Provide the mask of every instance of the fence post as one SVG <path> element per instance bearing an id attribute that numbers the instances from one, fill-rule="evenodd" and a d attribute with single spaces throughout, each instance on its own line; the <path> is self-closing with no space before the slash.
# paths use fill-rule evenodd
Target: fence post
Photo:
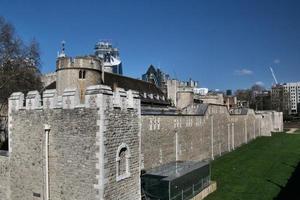
<path id="1" fill-rule="evenodd" d="M 182 200 L 183 200 L 183 189 L 182 191 Z"/>

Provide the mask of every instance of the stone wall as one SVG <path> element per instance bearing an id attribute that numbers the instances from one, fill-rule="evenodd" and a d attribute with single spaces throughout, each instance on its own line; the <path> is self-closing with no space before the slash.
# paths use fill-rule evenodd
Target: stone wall
<path id="1" fill-rule="evenodd" d="M 261 123 L 262 123 L 262 130 L 264 130 L 264 132 L 269 132 L 273 130 L 278 131 L 282 131 L 283 129 L 283 114 L 282 112 L 270 111 L 259 111 L 257 112 L 263 119 Z"/>
<path id="2" fill-rule="evenodd" d="M 23 200 L 35 199 L 34 194 L 43 196 L 43 159 L 42 146 L 43 128 L 43 124 L 39 124 L 42 119 L 40 119 L 41 111 L 35 115 L 32 111 L 22 110 L 17 113 L 13 111 L 11 112 L 9 117 L 13 123 L 10 130 L 10 134 L 9 138 L 11 142 L 9 148 L 12 150 L 9 156 L 10 164 L 10 191 L 11 189 L 10 199 L 16 200 L 17 199 L 25 199 Z"/>
<path id="3" fill-rule="evenodd" d="M 101 85 L 87 87 L 84 104 L 80 103 L 77 89 L 66 89 L 62 96 L 58 96 L 56 90 L 46 90 L 41 97 L 37 91 L 32 91 L 27 94 L 25 100 L 23 93 L 13 93 L 9 100 L 9 116 L 8 120 L 9 138 L 9 149 L 8 156 L 0 156 L 0 189 L 1 199 L 8 200 L 32 200 L 45 199 L 48 190 L 51 200 L 129 199 L 140 199 L 140 171 L 176 160 L 201 160 L 212 159 L 236 148 L 260 136 L 270 136 L 272 131 L 282 131 L 282 114 L 273 111 L 256 113 L 252 110 L 238 114 L 229 114 L 226 106 L 216 105 L 208 105 L 194 106 L 195 111 L 194 115 L 180 114 L 141 114 L 141 107 L 138 93 L 117 88 L 114 92 L 109 87 Z M 125 149 L 125 156 L 121 158 L 121 153 Z M 47 173 L 49 177 L 47 182 Z"/>
<path id="4" fill-rule="evenodd" d="M 9 196 L 10 192 L 10 184 L 9 177 L 10 179 L 10 174 L 9 169 L 10 171 L 9 164 L 9 158 L 6 156 L 0 155 L 0 194 L 1 200 L 10 200 Z"/>
<path id="5" fill-rule="evenodd" d="M 126 199 L 131 200 L 140 199 L 140 129 L 140 114 L 137 110 L 133 109 L 126 109 L 126 105 L 125 106 L 123 101 L 121 106 L 116 108 L 116 105 L 107 106 L 107 108 L 101 116 L 105 116 L 105 123 L 107 123 L 107 127 L 104 131 L 105 143 L 110 145 L 106 145 L 104 158 L 106 162 L 105 162 L 104 166 L 105 170 L 105 182 L 104 195 L 105 199 L 113 199 L 120 200 Z M 130 153 L 129 163 L 130 165 L 130 175 L 129 177 L 119 181 L 117 181 L 116 167 L 116 156 L 118 147 L 123 144 L 128 145 Z M 139 103 L 137 100 L 135 107 L 140 107 Z M 109 104 L 112 103 L 106 99 L 108 105 Z"/>
<path id="6" fill-rule="evenodd" d="M 177 101 L 176 99 L 177 103 L 176 108 L 178 108 L 180 110 L 188 106 L 189 105 L 193 104 L 194 100 L 194 93 L 191 89 L 191 91 L 177 91 Z"/>
<path id="7" fill-rule="evenodd" d="M 0 157 L 0 193 L 12 200 L 30 200 L 45 199 L 48 190 L 51 200 L 65 200 L 124 199 L 140 199 L 140 101 L 136 92 L 119 89 L 115 92 L 105 86 L 98 85 L 87 87 L 85 103 L 80 105 L 76 90 L 66 90 L 62 97 L 58 97 L 55 90 L 44 91 L 42 102 L 38 92 L 34 91 L 28 93 L 26 97 L 26 107 L 23 106 L 24 95 L 20 93 L 14 93 L 9 100 L 9 138 L 10 142 L 9 157 Z M 124 176 L 117 176 L 117 164 L 118 148 L 125 144 L 130 152 L 128 159 L 128 173 Z M 48 144 L 48 152 L 46 141 L 48 131 L 49 131 Z M 48 181 L 45 177 L 49 175 Z"/>
<path id="8" fill-rule="evenodd" d="M 274 124 L 278 127 L 282 127 L 282 119 L 278 113 L 274 112 L 265 112 L 264 115 L 260 114 L 256 114 L 250 108 L 246 114 L 234 115 L 230 115 L 226 106 L 216 105 L 210 105 L 208 106 L 200 106 L 207 109 L 201 109 L 202 114 L 194 115 L 152 115 L 148 114 L 142 115 L 142 143 L 141 147 L 142 161 L 142 168 L 147 169 L 176 160 L 201 160 L 212 159 L 236 148 L 254 139 L 259 136 L 267 136 L 271 135 L 271 131 L 282 131 L 282 128 L 274 128 Z"/>
<path id="9" fill-rule="evenodd" d="M 43 87 L 46 87 L 52 83 L 56 81 L 56 72 L 52 72 L 50 73 L 44 74 L 41 76 L 41 80 Z"/>
<path id="10" fill-rule="evenodd" d="M 79 96 L 81 97 L 81 102 L 83 102 L 86 89 L 88 86 L 100 84 L 102 79 L 102 75 L 101 72 L 102 68 L 102 64 L 100 60 L 92 57 L 77 57 L 73 58 L 67 57 L 61 57 L 57 59 L 56 65 L 56 87 L 58 95 L 62 95 L 65 89 L 70 88 L 77 88 Z M 79 78 L 79 71 L 85 71 L 85 78 Z"/>

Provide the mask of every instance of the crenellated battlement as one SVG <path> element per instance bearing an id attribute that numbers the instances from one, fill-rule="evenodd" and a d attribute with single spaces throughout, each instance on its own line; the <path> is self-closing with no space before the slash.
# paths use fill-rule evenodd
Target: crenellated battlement
<path id="1" fill-rule="evenodd" d="M 54 89 L 45 91 L 41 94 L 37 91 L 31 91 L 26 94 L 19 92 L 13 93 L 9 99 L 8 136 L 9 158 L 5 160 L 7 164 L 0 167 L 7 166 L 5 173 L 5 180 L 1 172 L 0 186 L 7 185 L 9 187 L 0 187 L 1 199 L 5 195 L 11 200 L 24 199 L 29 200 L 36 197 L 44 197 L 46 192 L 54 199 L 105 199 L 121 199 L 140 199 L 140 159 L 141 111 L 139 94 L 135 91 L 115 87 L 113 91 L 110 86 L 100 85 L 92 85 L 85 88 L 84 101 L 81 101 L 78 89 L 67 88 L 62 91 L 61 95 Z M 124 151 L 128 156 L 120 163 L 119 154 Z M 65 176 L 65 171 L 79 174 L 75 176 Z M 46 183 L 51 186 L 48 191 L 43 189 Z M 62 189 L 60 184 L 62 181 L 66 189 Z M 126 170 L 120 174 L 121 167 Z M 44 181 L 48 176 L 48 182 Z"/>
<path id="2" fill-rule="evenodd" d="M 102 70 L 102 66 L 103 66 L 102 62 L 98 58 L 90 56 L 83 56 L 81 57 L 59 57 L 56 64 L 57 70 L 64 69 L 76 68 L 80 68 L 85 69 L 83 68 L 88 68 L 96 70 Z"/>
<path id="3" fill-rule="evenodd" d="M 63 109 L 88 108 L 97 108 L 102 106 L 104 99 L 106 102 L 104 104 L 114 108 L 127 109 L 138 109 L 140 105 L 139 102 L 139 93 L 135 91 L 130 90 L 126 91 L 122 88 L 117 88 L 114 92 L 109 86 L 101 85 L 94 85 L 86 88 L 85 103 L 80 103 L 79 91 L 75 88 L 65 89 L 62 96 L 58 96 L 56 89 L 49 90 L 45 90 L 41 96 L 38 91 L 32 91 L 28 92 L 26 96 L 20 92 L 16 92 L 11 95 L 9 99 L 9 111 L 15 111 L 23 109 L 29 110 L 42 109 Z"/>

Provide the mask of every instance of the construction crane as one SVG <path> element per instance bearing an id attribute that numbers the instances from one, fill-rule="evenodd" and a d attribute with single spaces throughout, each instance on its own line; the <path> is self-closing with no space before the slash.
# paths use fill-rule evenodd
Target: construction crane
<path id="1" fill-rule="evenodd" d="M 271 72 L 276 85 L 278 84 L 278 82 L 276 78 L 275 74 L 271 66 L 270 68 Z"/>

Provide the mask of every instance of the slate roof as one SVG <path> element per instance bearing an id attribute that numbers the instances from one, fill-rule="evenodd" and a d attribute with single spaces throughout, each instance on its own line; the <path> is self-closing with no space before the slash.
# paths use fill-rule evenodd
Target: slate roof
<path id="1" fill-rule="evenodd" d="M 162 96 L 164 96 L 164 93 L 157 87 L 152 83 L 141 80 L 136 79 L 111 73 L 105 72 L 104 77 L 104 83 L 101 84 L 103 84 L 111 87 L 112 89 L 115 85 L 116 86 L 120 88 L 124 88 L 126 90 L 134 90 L 139 92 L 140 94 L 142 104 L 158 105 L 165 106 L 170 105 L 170 102 L 167 100 L 158 99 L 154 98 L 144 97 L 144 93 Z M 51 84 L 45 87 L 42 91 L 49 89 L 56 89 L 56 82 L 52 82 Z"/>
<path id="2" fill-rule="evenodd" d="M 247 115 L 249 110 L 248 108 L 234 108 L 233 110 L 232 108 L 230 114 L 235 115 Z"/>
<path id="3" fill-rule="evenodd" d="M 186 107 L 182 109 L 182 113 L 185 114 L 192 114 L 201 115 L 205 115 L 206 110 L 207 111 L 209 104 L 205 103 L 204 104 L 202 103 L 200 104 L 193 104 Z"/>
<path id="4" fill-rule="evenodd" d="M 145 93 L 152 94 L 164 95 L 162 91 L 153 84 L 152 83 L 141 80 L 128 77 L 110 73 L 105 72 L 104 77 L 104 83 L 102 84 L 112 87 L 115 85 L 113 84 L 117 84 L 117 87 L 124 88 L 125 90 L 129 90 L 129 89 L 138 91 L 142 93 L 147 92 Z"/>
<path id="5" fill-rule="evenodd" d="M 148 170 L 146 172 L 144 175 L 151 175 L 165 177 L 164 180 L 173 180 L 190 172 L 203 167 L 209 165 L 209 162 L 205 161 L 172 161 L 172 162 L 165 164 L 159 166 Z"/>
<path id="6" fill-rule="evenodd" d="M 43 87 L 42 92 L 45 90 L 56 89 L 56 81 L 55 81 L 51 83 L 44 88 Z"/>

